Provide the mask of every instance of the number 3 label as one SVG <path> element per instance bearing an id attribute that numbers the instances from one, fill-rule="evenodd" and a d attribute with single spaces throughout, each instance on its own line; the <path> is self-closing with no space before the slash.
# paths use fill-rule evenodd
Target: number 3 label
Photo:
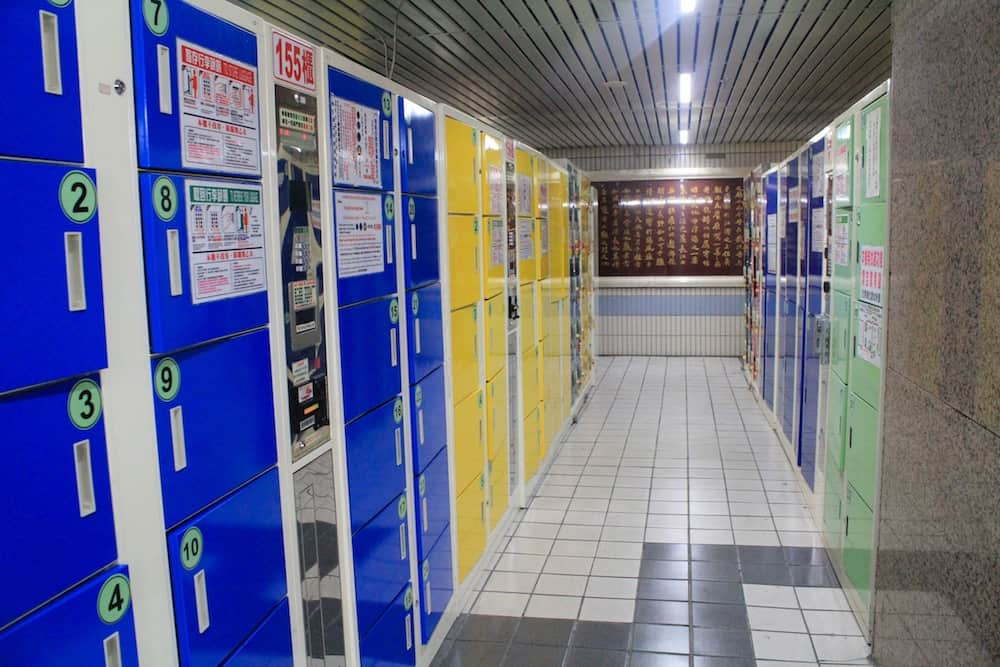
<path id="1" fill-rule="evenodd" d="M 170 401 L 174 399 L 179 391 L 181 379 L 179 367 L 175 360 L 171 358 L 165 358 L 158 363 L 155 370 L 154 384 L 156 392 L 160 399 L 164 401 Z"/>
<path id="2" fill-rule="evenodd" d="M 100 417 L 102 410 L 102 400 L 100 388 L 93 380 L 85 379 L 76 383 L 71 390 L 68 401 L 68 410 L 71 421 L 78 429 L 85 430 L 92 428 Z"/>

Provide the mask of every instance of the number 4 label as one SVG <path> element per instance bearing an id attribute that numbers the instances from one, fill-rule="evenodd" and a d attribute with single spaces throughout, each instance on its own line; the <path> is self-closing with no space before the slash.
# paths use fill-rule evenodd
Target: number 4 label
<path id="1" fill-rule="evenodd" d="M 315 48 L 290 36 L 275 30 L 272 34 L 272 50 L 274 79 L 295 85 L 313 92 L 316 88 L 315 76 L 316 60 L 316 52 Z"/>

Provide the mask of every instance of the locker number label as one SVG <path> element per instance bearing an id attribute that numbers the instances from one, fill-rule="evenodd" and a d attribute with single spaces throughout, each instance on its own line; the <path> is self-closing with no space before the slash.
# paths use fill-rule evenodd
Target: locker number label
<path id="1" fill-rule="evenodd" d="M 98 614 L 102 622 L 109 625 L 119 622 L 128 611 L 131 599 L 130 586 L 128 578 L 122 574 L 115 574 L 108 578 L 100 589 L 97 602 Z"/>
<path id="2" fill-rule="evenodd" d="M 57 7 L 65 7 L 69 5 L 72 0 L 49 0 L 50 4 L 51 4 Z"/>
<path id="3" fill-rule="evenodd" d="M 197 567 L 201 559 L 203 548 L 203 537 L 199 528 L 195 527 L 191 527 L 183 534 L 180 546 L 180 555 L 182 566 L 189 571 Z"/>
<path id="4" fill-rule="evenodd" d="M 429 579 L 430 569 L 430 564 L 429 560 L 425 560 L 422 567 L 423 577 L 425 580 Z"/>
<path id="5" fill-rule="evenodd" d="M 418 408 L 422 405 L 423 392 L 422 391 L 422 386 L 418 385 L 415 389 L 415 403 Z"/>
<path id="6" fill-rule="evenodd" d="M 164 401 L 170 401 L 174 399 L 179 391 L 181 379 L 179 367 L 176 361 L 171 358 L 164 358 L 156 365 L 154 383 L 156 392 L 159 398 Z"/>
<path id="7" fill-rule="evenodd" d="M 314 48 L 278 31 L 273 31 L 272 36 L 272 41 L 274 61 L 274 75 L 276 79 L 299 86 L 310 91 L 314 91 L 316 86 L 315 77 L 315 64 L 316 60 Z"/>
<path id="8" fill-rule="evenodd" d="M 70 418 L 75 427 L 81 430 L 86 430 L 92 428 L 100 418 L 102 410 L 102 399 L 100 387 L 92 380 L 84 379 L 76 383 L 71 390 L 68 401 L 68 410 Z"/>
<path id="9" fill-rule="evenodd" d="M 382 106 L 382 110 L 385 116 L 392 116 L 392 111 L 391 96 L 388 91 L 384 91 L 381 98 Z"/>
<path id="10" fill-rule="evenodd" d="M 403 519 L 406 517 L 407 509 L 407 504 L 405 496 L 401 496 L 397 504 L 397 511 L 399 519 Z"/>
<path id="11" fill-rule="evenodd" d="M 419 493 L 420 497 L 424 497 L 426 494 L 426 479 L 425 475 L 421 475 L 419 479 Z"/>
<path id="12" fill-rule="evenodd" d="M 411 222 L 415 219 L 415 202 L 411 197 L 408 202 L 408 217 Z"/>
<path id="13" fill-rule="evenodd" d="M 399 317 L 399 306 L 397 298 L 393 298 L 389 306 L 389 310 L 390 320 L 392 324 L 397 324 Z"/>
<path id="14" fill-rule="evenodd" d="M 413 597 L 412 590 L 409 586 L 404 596 L 404 608 L 408 611 L 412 608 L 413 602 Z"/>
<path id="15" fill-rule="evenodd" d="M 167 177 L 158 177 L 154 183 L 153 188 L 153 205 L 156 215 L 163 221 L 168 222 L 175 217 L 177 210 L 177 191 L 171 179 Z"/>
<path id="16" fill-rule="evenodd" d="M 394 201 L 393 196 L 387 195 L 384 200 L 384 215 L 387 220 L 392 220 L 394 216 Z"/>
<path id="17" fill-rule="evenodd" d="M 59 193 L 60 205 L 67 218 L 76 223 L 85 223 L 92 219 L 97 209 L 97 197 L 95 184 L 87 174 L 78 170 L 74 170 L 67 173 L 63 178 L 60 184 Z"/>
<path id="18" fill-rule="evenodd" d="M 396 423 L 401 423 L 403 416 L 403 403 L 401 399 L 397 397 L 394 405 L 393 414 L 394 419 Z"/>
<path id="19" fill-rule="evenodd" d="M 418 295 L 415 291 L 411 298 L 411 309 L 414 316 L 418 315 L 419 305 L 419 299 Z"/>
<path id="20" fill-rule="evenodd" d="M 169 25 L 169 11 L 167 5 L 167 0 L 143 0 L 143 15 L 147 27 L 154 35 L 161 36 L 165 34 Z"/>

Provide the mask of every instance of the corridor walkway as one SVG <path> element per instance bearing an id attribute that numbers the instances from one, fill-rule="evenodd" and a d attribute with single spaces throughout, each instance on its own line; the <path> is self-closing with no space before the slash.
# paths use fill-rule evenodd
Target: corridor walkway
<path id="1" fill-rule="evenodd" d="M 526 510 L 522 511 L 477 584 L 477 590 L 438 653 L 434 665 L 536 667 L 768 666 L 866 664 L 869 649 L 839 587 L 789 462 L 747 388 L 736 359 L 616 357 L 600 359 L 596 389 Z"/>

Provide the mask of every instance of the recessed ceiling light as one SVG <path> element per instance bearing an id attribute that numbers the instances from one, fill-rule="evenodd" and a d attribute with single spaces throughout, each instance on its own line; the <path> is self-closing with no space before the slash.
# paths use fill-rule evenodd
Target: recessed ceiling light
<path id="1" fill-rule="evenodd" d="M 683 130 L 679 130 L 679 140 L 680 144 L 687 144 L 689 139 L 689 130 L 685 129 L 681 129 Z"/>
<path id="2" fill-rule="evenodd" d="M 692 73 L 681 73 L 679 76 L 679 103 L 690 103 L 692 98 Z"/>
<path id="3" fill-rule="evenodd" d="M 621 80 L 606 80 L 603 85 L 608 88 L 622 88 L 626 85 L 625 81 Z"/>
<path id="4" fill-rule="evenodd" d="M 690 13 L 694 11 L 696 7 L 696 0 L 680 0 L 680 13 L 685 14 Z"/>

